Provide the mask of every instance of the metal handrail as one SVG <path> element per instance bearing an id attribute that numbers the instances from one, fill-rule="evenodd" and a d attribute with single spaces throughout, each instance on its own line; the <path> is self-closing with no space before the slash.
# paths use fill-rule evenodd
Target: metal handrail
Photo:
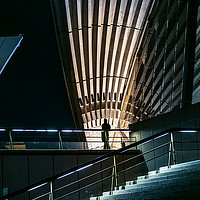
<path id="1" fill-rule="evenodd" d="M 32 184 L 24 188 L 9 194 L 2 197 L 0 197 L 0 200 L 8 199 L 24 192 L 30 191 L 31 189 L 36 188 L 40 186 L 46 184 L 44 183 L 49 183 L 56 180 L 57 179 L 67 176 L 71 174 L 89 167 L 95 164 L 99 163 L 112 156 L 116 155 L 121 154 L 131 149 L 140 145 L 145 144 L 148 142 L 161 137 L 165 135 L 170 132 L 177 131 L 185 130 L 189 130 L 191 129 L 175 128 L 171 128 L 146 138 L 134 143 L 127 146 L 118 150 L 112 151 L 99 157 L 82 164 L 77 166 L 58 174 L 45 179 L 34 184 Z M 107 179 L 113 176 L 113 175 L 110 176 L 105 178 L 97 182 L 100 182 L 105 179 Z M 200 129 L 192 129 L 199 131 Z M 82 189 L 86 187 L 85 185 Z M 172 150 L 168 151 L 171 152 Z"/>
<path id="2" fill-rule="evenodd" d="M 124 163 L 139 157 L 149 153 L 163 147 L 168 145 L 169 143 L 170 145 L 170 142 L 166 142 L 168 143 L 165 143 L 157 147 L 143 153 L 137 155 L 133 157 L 132 157 L 120 162 L 121 163 L 116 164 L 119 165 L 124 164 Z"/>
<path id="3" fill-rule="evenodd" d="M 48 192 L 46 193 L 41 195 L 32 199 L 32 200 L 36 200 L 51 194 L 52 193 Z"/>
<path id="4" fill-rule="evenodd" d="M 0 136 L 2 133 L 1 141 L 7 145 L 6 149 L 18 149 L 19 145 L 24 149 L 61 149 L 59 150 L 67 149 L 71 149 L 69 146 L 64 146 L 66 142 L 68 144 L 72 143 L 76 144 L 76 147 L 72 149 L 88 149 L 92 150 L 97 149 L 102 149 L 103 147 L 102 143 L 103 143 L 101 135 L 102 129 L 96 129 L 74 130 L 48 130 L 42 129 L 38 130 L 30 129 L 0 129 Z M 112 149 L 118 149 L 123 146 L 124 143 L 131 142 L 135 142 L 137 138 L 133 137 L 128 137 L 129 142 L 124 136 L 116 137 L 110 136 L 109 138 Z M 90 132 L 96 132 L 100 136 L 87 136 L 85 141 L 78 141 L 78 137 L 81 135 Z M 130 132 L 129 130 L 123 129 L 113 129 L 108 132 L 121 133 Z M 70 132 L 74 134 L 74 137 L 69 137 Z M 54 145 L 49 147 L 46 143 Z M 45 145 L 47 146 L 40 146 Z"/>
<path id="5" fill-rule="evenodd" d="M 129 167 L 116 173 L 115 175 L 113 174 L 97 181 L 85 186 L 73 191 L 55 199 L 56 200 L 61 199 L 72 194 L 82 190 L 91 186 L 99 183 L 110 178 L 115 178 L 113 177 L 117 176 L 122 173 L 138 166 L 145 163 L 150 161 L 154 159 L 162 156 L 166 154 L 168 154 L 168 152 L 166 152 L 164 153 L 159 155 L 155 157 L 144 161 Z M 116 165 L 124 164 L 124 163 L 129 161 L 138 157 L 140 157 L 153 151 L 168 145 L 171 142 L 168 142 L 166 143 L 148 151 L 144 153 L 142 153 L 131 158 L 121 162 Z M 97 174 L 112 168 L 114 167 L 112 166 L 110 167 L 109 167 L 100 171 L 90 175 L 84 178 L 77 180 L 76 183 L 93 176 Z M 54 192 L 55 192 L 61 189 L 65 188 L 65 186 L 62 186 L 62 187 L 55 189 Z M 70 186 L 71 185 L 75 183 L 73 182 L 71 183 L 69 183 L 66 187 Z"/>
<path id="6" fill-rule="evenodd" d="M 61 187 L 54 190 L 54 192 L 58 191 L 72 185 L 87 179 L 98 174 L 113 168 L 113 166 L 109 166 L 111 167 L 108 167 L 100 171 L 99 171 L 87 176 L 87 177 L 82 178 L 76 181 L 74 181 L 66 185 L 62 186 Z"/>

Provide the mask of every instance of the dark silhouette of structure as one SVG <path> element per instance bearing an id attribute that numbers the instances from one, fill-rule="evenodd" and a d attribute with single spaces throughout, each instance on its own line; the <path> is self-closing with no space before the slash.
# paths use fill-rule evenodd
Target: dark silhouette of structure
<path id="1" fill-rule="evenodd" d="M 104 123 L 102 125 L 102 131 L 103 129 L 102 136 L 102 140 L 104 143 L 104 149 L 110 149 L 109 142 L 109 132 L 107 131 L 109 131 L 111 127 L 110 126 L 108 122 L 107 124 L 107 119 L 104 119 Z"/>

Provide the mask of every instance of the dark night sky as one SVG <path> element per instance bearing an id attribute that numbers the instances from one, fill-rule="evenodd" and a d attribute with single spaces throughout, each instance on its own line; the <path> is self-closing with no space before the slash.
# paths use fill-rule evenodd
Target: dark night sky
<path id="1" fill-rule="evenodd" d="M 74 124 L 73 121 L 62 72 L 56 40 L 50 4 L 50 0 L 36 0 L 32 1 L 22 0 L 15 1 L 11 0 L 5 0 L 3 4 L 1 2 L 0 11 L 0 28 L 1 36 L 10 35 L 23 34 L 24 38 L 21 44 L 7 65 L 0 77 L 0 127 L 12 127 L 41 128 L 74 128 Z"/>

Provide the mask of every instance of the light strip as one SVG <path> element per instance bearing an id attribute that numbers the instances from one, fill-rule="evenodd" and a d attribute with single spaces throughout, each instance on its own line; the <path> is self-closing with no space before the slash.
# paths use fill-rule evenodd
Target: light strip
<path id="1" fill-rule="evenodd" d="M 47 130 L 47 132 L 57 132 L 59 130 Z"/>
<path id="2" fill-rule="evenodd" d="M 62 176 L 57 178 L 58 179 L 60 179 L 70 175 L 74 173 L 74 172 L 75 171 L 71 172 Z"/>
<path id="3" fill-rule="evenodd" d="M 36 132 L 47 132 L 47 130 L 36 130 Z"/>
<path id="4" fill-rule="evenodd" d="M 6 131 L 6 129 L 0 129 L 0 131 Z"/>
<path id="5" fill-rule="evenodd" d="M 47 184 L 47 183 L 48 182 L 44 183 L 35 187 L 32 188 L 28 190 L 29 192 L 43 186 Z"/>
<path id="6" fill-rule="evenodd" d="M 138 145 L 136 146 L 140 146 L 149 142 L 153 140 L 149 140 L 145 142 Z"/>
<path id="7" fill-rule="evenodd" d="M 84 130 L 74 130 L 71 132 L 76 132 L 76 133 L 80 132 L 84 132 Z"/>
<path id="8" fill-rule="evenodd" d="M 170 133 L 166 133 L 164 134 L 159 136 L 153 139 L 157 139 L 160 138 L 169 134 Z"/>
<path id="9" fill-rule="evenodd" d="M 96 164 L 102 162 L 104 162 L 102 161 L 109 159 L 107 158 L 109 157 L 105 158 L 94 163 Z"/>
<path id="10" fill-rule="evenodd" d="M 89 167 L 93 165 L 94 164 L 90 164 L 88 165 L 76 170 L 76 172 L 80 171 Z"/>
<path id="11" fill-rule="evenodd" d="M 183 130 L 178 132 L 187 133 L 196 133 L 198 131 L 194 130 Z"/>
<path id="12" fill-rule="evenodd" d="M 61 132 L 68 132 L 68 133 L 73 131 L 71 130 L 61 130 Z"/>
<path id="13" fill-rule="evenodd" d="M 91 130 L 87 130 L 85 131 L 84 132 L 84 133 L 88 133 L 97 132 L 103 132 L 101 131 L 95 131 Z"/>
<path id="14" fill-rule="evenodd" d="M 22 129 L 12 129 L 13 132 L 21 132 L 25 130 Z"/>

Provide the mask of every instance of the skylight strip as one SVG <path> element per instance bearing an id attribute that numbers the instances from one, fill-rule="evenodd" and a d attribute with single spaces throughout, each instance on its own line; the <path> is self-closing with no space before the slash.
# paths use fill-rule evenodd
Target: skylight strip
<path id="1" fill-rule="evenodd" d="M 93 23 L 92 19 L 93 20 L 94 4 L 93 0 L 88 0 L 88 28 L 89 26 L 88 31 L 88 49 L 89 53 L 88 51 L 89 63 L 89 78 L 92 79 L 93 79 L 93 69 L 92 54 L 93 56 L 92 51 L 92 29 Z M 90 93 L 94 95 L 93 80 L 90 80 Z"/>
<path id="2" fill-rule="evenodd" d="M 143 0 L 141 7 L 137 20 L 136 27 L 139 29 L 143 28 L 142 27 L 142 23 L 143 25 L 145 15 L 150 2 L 148 1 L 150 0 L 145 0 L 144 2 Z"/>
<path id="3" fill-rule="evenodd" d="M 129 76 L 128 72 L 129 74 L 129 71 L 128 70 L 131 63 L 131 59 L 135 48 L 135 45 L 137 41 L 139 31 L 135 30 L 133 36 L 133 38 L 132 38 L 130 47 L 128 51 L 129 51 L 129 53 L 125 63 L 127 64 L 125 64 L 124 73 L 122 74 L 124 78 L 125 77 Z"/>
<path id="4" fill-rule="evenodd" d="M 133 19 L 134 19 L 134 17 L 138 3 L 139 0 L 132 0 L 130 9 L 129 14 L 129 16 L 127 20 L 127 26 L 131 27 Z"/>
<path id="5" fill-rule="evenodd" d="M 107 76 L 107 72 L 108 74 L 107 70 L 108 66 L 107 67 L 108 60 L 108 56 L 110 48 L 110 43 L 112 42 L 111 39 L 112 30 L 113 26 L 111 24 L 115 23 L 114 22 L 114 16 L 116 9 L 116 5 L 117 1 L 112 1 L 111 3 L 110 1 L 109 13 L 108 20 L 107 24 L 111 26 L 108 26 L 107 29 L 107 34 L 106 43 L 105 52 L 104 67 L 104 71 L 103 76 Z"/>
<path id="6" fill-rule="evenodd" d="M 116 24 L 121 24 L 125 25 L 127 24 L 123 24 L 125 13 L 127 5 L 128 0 L 124 0 L 122 1 L 121 2 L 120 9 L 118 19 L 118 23 Z"/>
<path id="7" fill-rule="evenodd" d="M 79 30 L 78 34 L 79 36 L 79 42 L 80 54 L 81 62 L 82 78 L 84 80 L 86 80 L 86 74 L 85 63 L 84 50 L 83 39 L 82 34 L 82 30 Z M 86 82 L 83 83 L 84 87 L 84 95 L 87 96 L 88 96 L 87 86 Z"/>
<path id="8" fill-rule="evenodd" d="M 69 6 L 69 0 L 65 0 L 65 4 L 67 19 L 68 31 L 71 32 L 72 30 L 71 18 Z"/>
<path id="9" fill-rule="evenodd" d="M 84 80 L 86 79 L 85 64 L 84 51 L 83 38 L 82 23 L 82 17 L 81 10 L 82 4 L 82 0 L 78 0 L 77 5 L 77 11 L 78 25 L 78 29 L 81 29 L 78 31 L 79 43 L 80 55 L 81 63 L 82 75 L 82 79 Z M 86 94 L 85 94 L 86 96 L 88 95 Z"/>
<path id="10" fill-rule="evenodd" d="M 117 68 L 118 69 L 122 67 L 118 65 L 116 65 L 116 59 L 118 58 L 116 58 L 118 51 L 118 47 L 120 40 L 120 38 L 122 27 L 117 27 L 116 29 L 116 33 L 114 47 L 112 59 L 111 70 L 110 75 L 113 76 L 115 75 L 114 72 Z M 109 85 L 110 87 L 113 86 L 113 84 L 115 84 L 114 87 L 114 91 L 117 92 L 117 85 L 115 81 L 114 83 L 112 79 L 112 83 L 110 79 L 110 83 Z M 109 90 L 109 92 L 111 92 L 111 88 Z M 118 78 L 114 78 L 117 79 L 118 81 Z"/>
<path id="11" fill-rule="evenodd" d="M 77 65 L 76 58 L 75 50 L 74 45 L 73 37 L 72 33 L 69 33 L 69 37 L 71 49 L 72 58 L 73 64 L 74 72 L 76 83 L 79 82 L 79 77 Z"/>
<path id="12" fill-rule="evenodd" d="M 77 83 L 76 85 L 78 96 L 79 99 L 80 97 L 83 101 L 83 97 L 81 91 L 80 83 Z M 85 102 L 82 103 L 85 104 Z"/>

